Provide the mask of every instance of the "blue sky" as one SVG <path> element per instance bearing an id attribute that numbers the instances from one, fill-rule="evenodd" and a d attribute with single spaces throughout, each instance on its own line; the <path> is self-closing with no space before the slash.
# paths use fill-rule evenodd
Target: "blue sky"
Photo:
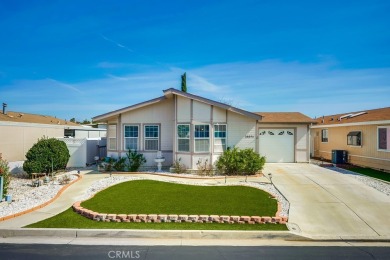
<path id="1" fill-rule="evenodd" d="M 233 105 L 251 111 L 299 111 L 311 117 L 390 106 L 390 2 L 370 0 L 362 1 L 252 1 L 248 0 L 206 1 L 149 1 L 145 0 L 77 1 L 22 1 L 2 0 L 0 4 L 0 102 L 7 102 L 9 110 L 50 115 L 65 119 L 75 118 L 81 120 L 160 96 L 163 89 L 180 88 L 180 75 L 187 71 L 188 92 Z"/>

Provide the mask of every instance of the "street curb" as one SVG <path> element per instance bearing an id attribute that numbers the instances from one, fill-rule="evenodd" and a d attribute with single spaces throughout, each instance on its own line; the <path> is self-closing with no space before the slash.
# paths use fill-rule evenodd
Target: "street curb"
<path id="1" fill-rule="evenodd" d="M 44 207 L 50 204 L 56 200 L 67 188 L 76 182 L 82 179 L 82 175 L 78 174 L 73 174 L 76 175 L 78 177 L 77 179 L 67 184 L 60 189 L 54 197 L 44 203 L 34 207 L 21 212 L 3 217 L 0 218 L 0 222 L 3 221 L 17 217 L 18 217 L 25 214 L 30 213 L 34 211 Z"/>
<path id="2" fill-rule="evenodd" d="M 313 241 L 312 239 L 297 235 L 287 231 L 250 231 L 202 230 L 135 230 L 113 229 L 50 229 L 21 228 L 17 229 L 4 229 L 0 230 L 0 237 L 4 238 L 19 237 L 53 237 L 76 238 L 128 238 L 151 239 L 241 239 L 283 240 L 288 241 Z"/>

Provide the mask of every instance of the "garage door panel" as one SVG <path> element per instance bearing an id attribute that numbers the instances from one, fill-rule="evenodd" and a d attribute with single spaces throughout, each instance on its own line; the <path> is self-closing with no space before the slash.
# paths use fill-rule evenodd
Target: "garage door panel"
<path id="1" fill-rule="evenodd" d="M 266 162 L 294 162 L 294 145 L 295 141 L 294 134 L 294 129 L 260 129 L 259 142 L 259 152 L 261 156 L 266 156 Z"/>

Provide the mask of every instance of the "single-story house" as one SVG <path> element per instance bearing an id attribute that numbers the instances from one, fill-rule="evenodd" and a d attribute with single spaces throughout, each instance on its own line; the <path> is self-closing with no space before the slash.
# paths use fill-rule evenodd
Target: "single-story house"
<path id="1" fill-rule="evenodd" d="M 0 110 L 0 152 L 3 158 L 9 162 L 10 167 L 13 172 L 20 172 L 27 152 L 38 140 L 44 137 L 53 138 L 64 138 L 72 155 L 67 167 L 85 167 L 86 163 L 94 163 L 93 157 L 96 156 L 96 144 L 93 149 L 93 156 L 84 155 L 84 152 L 80 152 L 80 149 L 87 150 L 83 147 L 94 146 L 88 143 L 99 143 L 103 147 L 102 138 L 105 146 L 106 129 L 87 127 L 75 123 L 50 116 L 19 112 L 7 111 L 3 105 L 2 113 Z M 106 156 L 105 151 L 101 156 Z"/>
<path id="2" fill-rule="evenodd" d="M 316 119 L 317 124 L 311 127 L 312 145 L 311 149 L 314 157 L 320 157 L 331 160 L 333 150 L 338 150 L 347 151 L 347 161 L 352 164 L 390 171 L 390 107 L 384 108 L 324 116 Z"/>
<path id="3" fill-rule="evenodd" d="M 156 152 L 161 150 L 165 159 L 164 167 L 171 166 L 175 160 L 179 160 L 190 169 L 197 169 L 197 161 L 214 163 L 227 147 L 250 148 L 267 157 L 267 162 L 310 162 L 309 125 L 315 122 L 310 118 L 300 113 L 255 113 L 247 111 L 219 102 L 171 88 L 163 91 L 163 96 L 94 117 L 92 121 L 107 123 L 108 155 L 116 158 L 125 156 L 126 150 L 133 149 L 143 154 L 147 160 L 146 166 L 155 167 Z"/>

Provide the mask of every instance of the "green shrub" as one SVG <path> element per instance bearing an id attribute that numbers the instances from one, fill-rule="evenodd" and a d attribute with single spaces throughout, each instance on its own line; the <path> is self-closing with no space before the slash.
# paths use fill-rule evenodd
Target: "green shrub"
<path id="1" fill-rule="evenodd" d="M 121 157 L 123 158 L 120 158 L 116 161 L 114 162 L 113 167 L 116 171 L 120 171 L 122 172 L 126 170 L 126 165 L 127 167 L 126 161 L 126 157 Z"/>
<path id="2" fill-rule="evenodd" d="M 69 151 L 65 143 L 65 142 L 58 140 L 54 138 L 46 138 L 44 137 L 35 144 L 30 148 L 26 155 L 27 160 L 24 162 L 23 167 L 24 171 L 31 175 L 33 173 L 48 173 L 62 169 L 65 169 L 70 157 Z"/>
<path id="3" fill-rule="evenodd" d="M 252 149 L 246 149 L 240 150 L 235 147 L 233 149 L 229 148 L 220 156 L 215 165 L 218 172 L 227 175 L 254 175 L 263 168 L 265 161 L 265 157 L 262 157 Z"/>
<path id="4" fill-rule="evenodd" d="M 145 163 L 146 163 L 146 160 L 143 154 L 139 153 L 135 150 L 129 150 L 126 154 L 128 161 L 128 171 L 133 172 L 137 172 L 140 167 Z"/>
<path id="5" fill-rule="evenodd" d="M 2 159 L 2 158 L 0 153 L 0 176 L 4 177 L 3 178 L 3 197 L 5 197 L 5 195 L 8 195 L 8 189 L 10 182 L 10 175 L 8 163 L 6 160 Z M 0 198 L 0 202 L 1 201 L 3 198 Z"/>

